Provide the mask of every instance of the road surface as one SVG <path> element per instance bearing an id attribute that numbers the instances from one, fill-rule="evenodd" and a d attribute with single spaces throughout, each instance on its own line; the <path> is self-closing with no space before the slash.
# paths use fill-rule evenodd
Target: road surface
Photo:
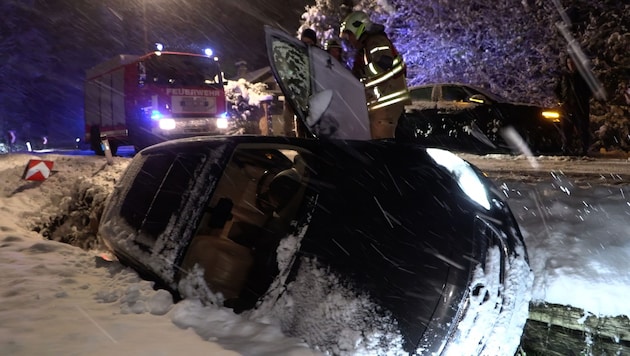
<path id="1" fill-rule="evenodd" d="M 534 157 L 501 155 L 485 155 L 459 154 L 457 155 L 478 167 L 492 179 L 504 180 L 539 181 L 551 178 L 555 175 L 562 175 L 569 176 L 577 181 L 604 184 L 623 184 L 630 183 L 630 158 L 617 158 L 609 156 L 587 157 L 547 156 Z"/>

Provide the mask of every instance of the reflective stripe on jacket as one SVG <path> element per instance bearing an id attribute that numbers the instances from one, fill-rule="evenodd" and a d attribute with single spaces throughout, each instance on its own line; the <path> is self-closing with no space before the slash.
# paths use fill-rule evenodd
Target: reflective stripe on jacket
<path id="1" fill-rule="evenodd" d="M 383 31 L 376 33 L 366 33 L 361 40 L 364 45 L 357 55 L 353 72 L 362 80 L 366 88 L 366 98 L 369 111 L 374 110 L 397 103 L 402 102 L 406 104 L 410 103 L 409 94 L 406 82 L 406 69 L 404 61 Z"/>

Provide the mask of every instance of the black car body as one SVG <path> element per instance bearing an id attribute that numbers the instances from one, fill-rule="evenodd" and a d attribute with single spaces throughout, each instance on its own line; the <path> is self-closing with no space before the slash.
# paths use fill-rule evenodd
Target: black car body
<path id="1" fill-rule="evenodd" d="M 319 139 L 251 136 L 198 137 L 162 143 L 148 148 L 137 154 L 109 197 L 98 233 L 117 257 L 183 298 L 198 298 L 207 303 L 230 308 L 248 318 L 275 317 L 286 334 L 302 338 L 314 349 L 337 355 L 368 354 L 487 355 L 515 353 L 526 320 L 533 279 L 521 233 L 503 195 L 477 169 L 448 151 L 390 140 L 378 141 L 337 138 L 333 135 L 362 136 L 365 132 L 334 123 L 340 116 L 307 115 L 307 100 L 292 104 L 300 117 Z M 267 32 L 273 68 L 281 83 L 300 71 L 288 70 L 295 65 L 309 67 L 312 49 L 282 32 Z M 311 89 L 301 79 L 282 86 L 286 89 L 295 86 L 308 93 Z M 335 104 L 334 89 L 324 89 L 334 110 L 348 110 Z M 277 74 L 276 60 L 281 60 L 286 73 Z M 303 96 L 291 94 L 289 100 L 299 99 Z"/>
<path id="2" fill-rule="evenodd" d="M 231 307 L 239 312 L 249 310 L 279 315 L 286 333 L 304 338 L 311 346 L 332 351 L 347 328 L 364 333 L 364 344 L 376 341 L 377 351 L 395 347 L 410 353 L 437 352 L 472 338 L 457 337 L 460 332 L 484 331 L 473 344 L 485 348 L 497 331 L 485 324 L 459 329 L 464 320 L 473 320 L 480 311 L 494 323 L 503 313 L 512 316 L 517 328 L 524 326 L 529 298 L 526 284 L 517 281 L 529 272 L 523 241 L 517 225 L 502 195 L 473 167 L 448 152 L 392 142 L 328 141 L 247 136 L 190 139 L 168 142 L 144 150 L 135 157 L 107 203 L 99 235 L 121 260 L 131 265 L 184 297 L 198 297 L 207 302 Z M 275 194 L 290 199 L 274 211 L 269 191 L 275 178 L 294 172 Z M 361 307 L 345 302 L 336 306 L 338 312 L 322 318 L 319 313 L 332 293 L 344 300 L 357 300 Z M 468 179 L 476 185 L 466 191 Z"/>
<path id="3" fill-rule="evenodd" d="M 420 85 L 410 88 L 412 104 L 406 107 L 406 114 L 396 135 L 404 139 L 408 139 L 421 144 L 474 153 L 526 153 L 510 138 L 509 133 L 515 131 L 532 153 L 537 154 L 556 154 L 561 152 L 563 142 L 561 110 L 554 108 L 547 108 L 537 105 L 512 102 L 500 97 L 485 90 L 471 85 L 454 83 Z M 512 128 L 514 131 L 505 131 L 506 128 Z M 516 142 L 520 141 L 517 137 Z"/>

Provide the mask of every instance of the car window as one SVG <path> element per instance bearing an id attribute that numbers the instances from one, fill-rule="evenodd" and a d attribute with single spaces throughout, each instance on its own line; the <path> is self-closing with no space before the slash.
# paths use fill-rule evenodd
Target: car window
<path id="1" fill-rule="evenodd" d="M 121 207 L 120 213 L 130 226 L 139 231 L 143 238 L 136 241 L 141 241 L 149 247 L 156 241 L 158 235 L 163 232 L 167 225 L 171 216 L 179 209 L 183 201 L 187 196 L 191 181 L 195 178 L 197 169 L 205 159 L 205 154 L 199 153 L 189 153 L 185 155 L 166 152 L 149 155 L 144 162 L 141 169 L 131 185 Z"/>
<path id="2" fill-rule="evenodd" d="M 311 75 L 310 71 L 308 49 L 304 43 L 295 40 L 294 38 L 287 41 L 284 33 L 278 31 L 270 30 L 273 34 L 271 41 L 268 45 L 270 49 L 270 61 L 279 77 L 278 82 L 287 99 L 295 106 L 296 114 L 305 118 L 308 111 L 308 99 L 311 94 Z"/>
<path id="3" fill-rule="evenodd" d="M 442 100 L 447 101 L 464 101 L 468 98 L 468 94 L 466 92 L 462 87 L 456 86 L 451 86 L 447 85 L 442 87 Z"/>
<path id="4" fill-rule="evenodd" d="M 289 188 L 298 189 L 297 185 L 287 188 L 274 185 L 282 175 L 289 175 L 288 180 L 294 179 L 297 184 L 303 184 L 304 169 L 293 161 L 299 161 L 299 151 L 292 149 L 280 150 L 276 149 L 239 147 L 235 151 L 220 180 L 206 212 L 198 229 L 197 234 L 211 235 L 222 234 L 227 237 L 236 232 L 231 230 L 229 225 L 240 224 L 246 224 L 260 228 L 268 221 L 271 216 L 280 216 L 280 211 L 286 209 L 288 202 L 287 195 L 294 196 L 298 192 L 281 191 Z M 276 187 L 276 191 L 269 190 Z M 283 214 L 290 214 L 284 210 Z"/>
<path id="5" fill-rule="evenodd" d="M 476 94 L 480 94 L 488 98 L 492 101 L 497 102 L 507 102 L 507 99 L 503 98 L 496 94 L 490 92 L 481 88 L 467 86 L 463 86 L 463 87 L 467 92 L 469 96 L 469 97 Z"/>
<path id="6" fill-rule="evenodd" d="M 430 87 L 423 87 L 412 89 L 410 92 L 411 99 L 415 101 L 415 100 L 420 101 L 431 101 L 432 99 L 432 86 L 428 86 Z"/>
<path id="7" fill-rule="evenodd" d="M 300 149 L 288 147 L 284 149 L 271 148 L 249 144 L 237 147 L 228 163 L 206 208 L 195 234 L 184 256 L 181 266 L 182 276 L 188 274 L 197 265 L 203 269 L 205 281 L 214 292 L 221 292 L 226 299 L 241 297 L 253 303 L 271 282 L 269 278 L 277 273 L 277 263 L 266 263 L 275 260 L 275 252 L 281 238 L 286 236 L 303 200 L 307 184 L 308 175 L 300 157 Z M 240 294 L 245 290 L 252 297 L 248 299 Z"/>

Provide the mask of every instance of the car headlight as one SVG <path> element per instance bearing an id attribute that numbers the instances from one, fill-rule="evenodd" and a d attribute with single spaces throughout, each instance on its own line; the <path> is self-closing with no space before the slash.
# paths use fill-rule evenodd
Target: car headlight
<path id="1" fill-rule="evenodd" d="M 426 151 L 435 162 L 446 169 L 453 175 L 462 191 L 471 199 L 483 207 L 487 210 L 490 210 L 490 203 L 488 199 L 486 188 L 480 179 L 476 171 L 471 167 L 469 163 L 452 153 L 441 149 L 431 148 L 427 148 Z"/>
<path id="2" fill-rule="evenodd" d="M 558 123 L 560 122 L 560 114 L 558 111 L 552 110 L 543 110 L 541 114 L 544 118 L 553 122 Z"/>

